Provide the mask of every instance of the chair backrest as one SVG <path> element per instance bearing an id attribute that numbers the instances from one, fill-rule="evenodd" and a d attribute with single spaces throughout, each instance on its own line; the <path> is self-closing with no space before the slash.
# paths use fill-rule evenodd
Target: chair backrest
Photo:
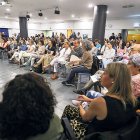
<path id="1" fill-rule="evenodd" d="M 117 133 L 119 133 L 119 138 L 122 140 L 140 140 L 140 118 L 138 115 L 134 121 L 133 119 L 130 123 L 126 124 L 128 125 L 118 130 Z"/>
<path id="2" fill-rule="evenodd" d="M 85 140 L 90 140 L 94 139 L 99 140 L 140 140 L 140 132 L 139 134 L 140 126 L 140 120 L 138 116 L 137 115 L 136 119 L 132 120 L 132 121 L 122 128 L 115 131 L 98 132 L 93 133 L 86 136 L 85 135 Z"/>
<path id="3" fill-rule="evenodd" d="M 93 56 L 93 61 L 91 71 L 91 75 L 95 75 L 93 74 L 97 73 L 95 72 L 99 70 L 99 64 L 100 60 L 96 57 L 98 56 Z"/>
<path id="4" fill-rule="evenodd" d="M 68 118 L 62 118 L 61 121 L 62 125 L 64 129 L 64 132 L 68 140 L 77 140 L 77 138 L 76 138 L 71 126 L 70 125 Z"/>

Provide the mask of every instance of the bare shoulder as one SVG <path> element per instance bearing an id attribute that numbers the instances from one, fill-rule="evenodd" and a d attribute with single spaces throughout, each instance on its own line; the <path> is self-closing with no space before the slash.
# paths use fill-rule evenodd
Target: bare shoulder
<path id="1" fill-rule="evenodd" d="M 95 107 L 93 108 L 102 106 L 106 105 L 105 99 L 102 97 L 97 97 L 99 98 L 95 98 L 91 103 L 91 106 Z"/>

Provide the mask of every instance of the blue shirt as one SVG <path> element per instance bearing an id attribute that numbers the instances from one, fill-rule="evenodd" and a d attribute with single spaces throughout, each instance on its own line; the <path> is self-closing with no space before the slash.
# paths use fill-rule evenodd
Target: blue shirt
<path id="1" fill-rule="evenodd" d="M 20 49 L 18 50 L 22 51 L 26 51 L 27 49 L 27 45 L 21 45 Z"/>
<path id="2" fill-rule="evenodd" d="M 101 44 L 96 44 L 96 48 L 100 49 L 101 48 Z"/>

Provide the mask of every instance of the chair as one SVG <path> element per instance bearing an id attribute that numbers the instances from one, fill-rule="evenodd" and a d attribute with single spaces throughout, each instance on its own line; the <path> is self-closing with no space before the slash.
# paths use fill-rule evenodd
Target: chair
<path id="1" fill-rule="evenodd" d="M 67 74 L 66 73 L 66 68 L 65 64 L 58 63 L 58 72 L 60 76 L 61 77 L 65 78 Z"/>
<path id="2" fill-rule="evenodd" d="M 1 59 L 3 60 L 7 57 L 8 59 L 8 54 L 6 49 L 2 50 L 0 50 Z"/>
<path id="3" fill-rule="evenodd" d="M 112 131 L 98 132 L 94 132 L 85 136 L 84 140 L 140 140 L 140 132 L 139 134 L 140 126 L 140 119 L 138 115 L 137 117 L 125 126 L 117 130 Z M 68 140 L 77 140 L 71 127 L 68 119 L 66 118 L 62 118 L 62 125 L 64 128 L 64 132 Z"/>
<path id="4" fill-rule="evenodd" d="M 81 84 L 85 84 L 90 80 L 90 76 L 95 74 L 97 70 L 98 72 L 99 68 L 99 58 L 98 60 L 97 56 L 93 56 L 93 61 L 90 73 L 78 73 L 78 80 L 76 89 L 79 90 L 81 85 Z"/>
<path id="5" fill-rule="evenodd" d="M 81 89 L 81 83 L 83 85 L 87 83 L 90 79 L 91 74 L 89 73 L 78 73 L 78 77 L 76 89 L 78 90 Z"/>

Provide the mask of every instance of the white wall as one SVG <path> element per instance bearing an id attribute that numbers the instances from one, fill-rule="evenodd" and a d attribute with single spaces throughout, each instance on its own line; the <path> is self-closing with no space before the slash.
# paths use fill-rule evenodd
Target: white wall
<path id="1" fill-rule="evenodd" d="M 59 34 L 61 32 L 67 35 L 67 29 L 73 29 L 77 34 L 77 32 L 81 32 L 81 35 L 86 34 L 87 34 L 90 39 L 92 36 L 92 30 L 93 22 L 91 21 L 82 21 L 72 22 L 54 23 L 34 23 L 30 21 L 28 23 L 29 36 L 30 36 L 44 32 L 48 30 L 50 31 L 46 34 L 49 35 L 51 35 L 52 32 L 57 32 Z M 133 27 L 134 23 L 140 23 L 140 19 L 124 19 L 122 20 L 107 20 L 106 25 L 105 38 L 107 38 L 114 32 L 116 34 L 120 33 L 121 31 L 121 29 L 136 29 Z M 19 33 L 19 22 L 17 21 L 2 19 L 0 19 L 0 28 L 9 28 L 9 33 L 10 37 L 13 33 Z"/>
<path id="2" fill-rule="evenodd" d="M 7 20 L 9 19 L 4 20 L 6 19 L 0 19 L 0 28 L 8 28 L 9 30 L 9 36 L 13 36 L 14 33 L 18 34 L 20 32 L 19 27 L 19 21 L 17 20 L 18 21 L 9 20 L 11 19 Z M 39 34 L 43 32 L 45 31 L 40 29 L 41 25 L 42 24 L 31 23 L 33 22 L 28 22 L 28 35 L 31 36 L 36 35 L 34 34 Z"/>

